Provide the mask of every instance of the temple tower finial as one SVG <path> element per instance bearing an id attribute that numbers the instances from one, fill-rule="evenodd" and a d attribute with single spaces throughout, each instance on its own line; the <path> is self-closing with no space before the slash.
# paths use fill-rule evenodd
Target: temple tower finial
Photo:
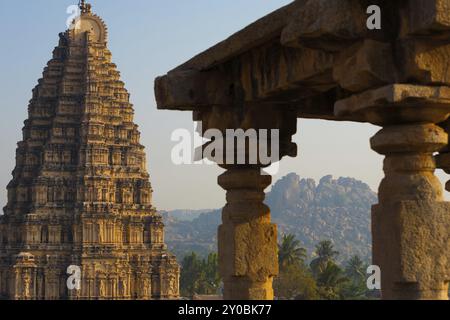
<path id="1" fill-rule="evenodd" d="M 79 7 L 81 11 L 81 13 L 87 13 L 91 12 L 91 5 L 85 2 L 87 1 L 84 0 L 80 0 L 79 3 Z"/>

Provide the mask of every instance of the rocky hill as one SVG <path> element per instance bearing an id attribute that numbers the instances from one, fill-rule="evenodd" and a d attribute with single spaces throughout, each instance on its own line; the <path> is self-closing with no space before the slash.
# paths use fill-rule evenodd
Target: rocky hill
<path id="1" fill-rule="evenodd" d="M 292 173 L 279 180 L 268 194 L 266 202 L 271 208 L 273 221 L 278 224 L 279 235 L 293 233 L 298 238 L 311 255 L 315 246 L 319 241 L 329 239 L 333 241 L 336 248 L 340 253 L 340 260 L 345 260 L 356 253 L 366 260 L 370 260 L 371 248 L 370 223 L 370 211 L 371 205 L 377 202 L 377 195 L 363 182 L 350 178 L 341 178 L 334 180 L 332 176 L 326 176 L 317 183 L 312 179 L 302 179 L 296 174 Z M 166 240 L 171 250 L 181 258 L 190 251 L 195 251 L 203 255 L 216 249 L 217 229 L 221 219 L 220 210 L 202 213 L 190 221 L 186 221 L 186 211 L 184 215 L 184 222 L 176 218 L 176 214 L 169 212 L 164 214 L 166 225 Z"/>

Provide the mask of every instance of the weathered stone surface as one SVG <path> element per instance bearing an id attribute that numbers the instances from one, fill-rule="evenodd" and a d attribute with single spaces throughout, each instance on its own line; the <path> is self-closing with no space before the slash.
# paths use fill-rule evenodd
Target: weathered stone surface
<path id="1" fill-rule="evenodd" d="M 394 202 L 398 201 L 409 200 L 443 201 L 443 193 L 441 185 L 434 173 L 436 166 L 432 154 L 444 147 L 448 141 L 448 135 L 438 126 L 431 124 L 426 125 L 414 124 L 412 125 L 404 125 L 390 126 L 386 127 L 376 134 L 371 140 L 372 149 L 381 154 L 386 155 L 384 165 L 384 169 L 386 176 L 381 183 L 379 191 L 379 197 L 380 203 Z"/>
<path id="2" fill-rule="evenodd" d="M 386 156 L 384 164 L 385 177 L 380 185 L 379 194 L 380 204 L 373 207 L 372 226 L 374 264 L 379 265 L 382 273 L 382 291 L 383 299 L 448 299 L 448 282 L 450 266 L 449 254 L 450 242 L 449 221 L 450 203 L 443 201 L 442 185 L 434 174 L 435 164 L 432 154 L 447 144 L 448 136 L 442 129 L 434 125 L 428 125 L 402 125 L 384 128 L 371 140 L 373 149 Z"/>
<path id="3" fill-rule="evenodd" d="M 384 166 L 385 177 L 379 187 L 379 205 L 373 206 L 372 226 L 374 263 L 380 266 L 382 275 L 382 291 L 383 299 L 448 299 L 449 257 L 450 240 L 449 221 L 450 203 L 444 201 L 442 186 L 439 180 L 434 174 L 436 166 L 433 155 L 448 143 L 448 134 L 438 125 L 417 123 L 387 126 L 378 133 L 371 141 L 372 148 L 379 153 L 386 155 Z M 404 115 L 398 119 L 400 123 L 410 118 Z"/>
<path id="4" fill-rule="evenodd" d="M 390 44 L 366 39 L 363 43 L 359 43 L 341 52 L 334 64 L 333 76 L 336 81 L 342 88 L 354 92 L 358 92 L 396 82 L 395 81 L 396 69 L 394 65 L 393 56 L 393 51 Z"/>
<path id="5" fill-rule="evenodd" d="M 263 105 L 265 106 L 256 105 L 243 107 L 235 106 L 230 106 L 227 108 L 214 107 L 203 111 L 198 111 L 195 115 L 195 119 L 202 122 L 202 135 L 209 129 L 219 130 L 224 137 L 227 129 L 241 129 L 245 131 L 249 129 L 259 130 L 262 129 L 270 130 L 275 129 L 279 130 L 280 141 L 279 142 L 279 160 L 286 156 L 291 156 L 293 157 L 297 155 L 297 146 L 292 140 L 292 136 L 296 133 L 297 127 L 297 120 L 295 110 L 282 110 L 274 106 Z M 240 110 L 237 116 L 236 107 Z"/>
<path id="6" fill-rule="evenodd" d="M 448 215 L 450 203 L 444 202 L 443 190 L 440 181 L 434 174 L 436 164 L 433 154 L 444 149 L 448 142 L 448 135 L 443 128 L 435 124 L 447 120 L 449 113 L 448 99 L 450 91 L 448 87 L 432 87 L 401 85 L 392 85 L 358 94 L 337 102 L 334 111 L 347 116 L 356 115 L 384 128 L 371 139 L 371 145 L 374 150 L 386 156 L 384 163 L 385 176 L 379 187 L 379 204 L 373 207 L 373 224 L 372 222 L 374 264 L 381 266 L 383 299 L 448 299 L 449 241 Z"/>
<path id="7" fill-rule="evenodd" d="M 323 51 L 305 48 L 283 48 L 276 44 L 270 43 L 269 45 L 260 47 L 240 56 L 237 62 L 227 64 L 218 70 L 214 69 L 200 72 L 190 70 L 180 71 L 174 71 L 165 76 L 157 78 L 155 82 L 155 94 L 159 109 L 182 110 L 196 110 L 207 107 L 232 105 L 232 103 L 260 101 L 280 101 L 279 93 L 283 93 L 284 98 L 290 95 L 292 99 L 298 99 L 310 96 L 318 92 L 325 92 L 336 85 L 332 77 L 332 69 L 334 58 L 331 54 Z"/>
<path id="8" fill-rule="evenodd" d="M 450 57 L 450 44 L 434 44 L 426 41 L 408 40 L 406 41 L 402 41 L 400 46 L 402 59 L 402 68 L 404 71 L 401 78 L 402 81 L 413 81 L 417 83 L 428 85 L 445 85 L 450 84 L 450 69 L 449 65 Z"/>
<path id="9" fill-rule="evenodd" d="M 444 202 L 410 201 L 402 201 L 400 202 L 374 206 L 372 218 L 373 223 L 372 232 L 374 240 L 374 264 L 379 265 L 382 272 L 383 299 L 448 299 L 448 282 L 450 278 L 450 221 L 449 217 L 450 203 Z"/>
<path id="10" fill-rule="evenodd" d="M 403 125 L 386 127 L 371 139 L 371 145 L 374 150 L 382 154 L 397 153 L 405 153 L 419 150 L 422 152 L 432 152 L 439 151 L 447 145 L 448 141 L 448 135 L 443 129 L 438 126 L 431 124 L 413 124 L 411 125 Z"/>
<path id="11" fill-rule="evenodd" d="M 201 72 L 188 70 L 186 71 L 174 71 L 165 76 L 157 78 L 155 82 L 155 96 L 158 102 L 159 100 L 158 109 L 188 110 L 195 110 L 200 108 L 216 106 L 227 106 L 231 104 L 234 98 L 234 93 L 230 88 L 232 81 L 224 74 L 218 71 L 207 71 Z"/>
<path id="12" fill-rule="evenodd" d="M 332 69 L 334 58 L 331 54 L 323 51 L 305 48 L 283 48 L 278 45 L 270 44 L 269 46 L 261 47 L 246 54 L 242 55 L 239 63 L 240 67 L 240 82 L 242 86 L 245 101 L 265 100 L 263 99 L 271 100 L 271 97 L 276 97 L 281 92 L 295 92 L 297 97 L 301 97 L 303 91 L 305 97 L 315 92 L 324 92 L 335 86 L 332 76 Z"/>
<path id="13" fill-rule="evenodd" d="M 298 7 L 293 15 L 289 24 L 283 31 L 281 37 L 281 44 L 289 46 L 295 46 L 299 45 L 332 50 L 337 50 L 362 37 L 367 32 L 366 21 L 366 9 L 361 5 L 361 1 L 357 0 L 337 0 L 333 1 L 323 0 L 310 0 Z"/>
<path id="14" fill-rule="evenodd" d="M 408 122 L 410 123 L 419 122 L 439 123 L 447 119 L 450 109 L 450 87 L 440 86 L 441 87 L 422 86 L 402 84 L 395 84 L 353 95 L 347 99 L 340 100 L 335 103 L 335 116 L 342 117 L 356 115 L 360 115 L 367 121 L 376 124 L 385 124 L 403 122 Z"/>
<path id="15" fill-rule="evenodd" d="M 23 141 L 19 141 L 13 178 L 8 187 L 8 202 L 0 219 L 0 298 L 25 300 L 56 299 L 154 299 L 177 298 L 179 294 L 179 267 L 173 255 L 168 252 L 164 240 L 164 227 L 161 217 L 152 205 L 152 190 L 146 166 L 146 157 L 137 126 L 133 122 L 133 108 L 129 101 L 129 95 L 111 58 L 106 42 L 106 28 L 100 18 L 90 12 L 90 7 L 85 5 L 81 16 L 79 28 L 60 35 L 60 42 L 39 83 L 34 90 L 23 132 Z M 68 278 L 67 269 L 71 264 L 81 268 L 81 290 L 69 290 L 66 283 Z"/>
<path id="16" fill-rule="evenodd" d="M 270 223 L 270 210 L 264 203 L 264 189 L 271 184 L 271 176 L 261 175 L 259 167 L 230 167 L 224 174 L 219 177 L 219 183 L 227 192 L 227 204 L 223 210 L 222 224 L 219 228 L 219 254 L 220 270 L 224 283 L 224 299 L 257 300 L 270 300 L 274 298 L 272 286 L 273 277 L 278 274 L 278 254 L 276 226 Z"/>
<path id="17" fill-rule="evenodd" d="M 439 37 L 444 34 L 450 32 L 450 0 L 409 0 L 406 4 L 402 34 L 407 35 L 427 35 L 433 37 Z"/>

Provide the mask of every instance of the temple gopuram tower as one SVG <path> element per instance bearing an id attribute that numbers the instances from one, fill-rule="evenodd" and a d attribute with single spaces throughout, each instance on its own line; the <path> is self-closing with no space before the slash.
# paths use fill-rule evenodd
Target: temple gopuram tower
<path id="1" fill-rule="evenodd" d="M 137 125 L 133 123 L 133 109 L 126 90 L 107 47 L 107 29 L 103 21 L 91 11 L 91 5 L 80 2 L 81 16 L 75 21 L 75 27 L 61 34 L 59 42 L 33 93 L 23 131 L 23 141 L 18 143 L 13 179 L 8 186 L 8 202 L 0 219 L 0 297 L 4 299 L 166 299 L 177 298 L 179 294 L 179 265 L 164 243 L 164 227 L 161 217 L 152 205 L 152 191 L 146 166 L 146 158 Z M 66 271 L 70 265 L 81 271 L 80 286 L 72 289 L 67 285 L 72 275 Z"/>

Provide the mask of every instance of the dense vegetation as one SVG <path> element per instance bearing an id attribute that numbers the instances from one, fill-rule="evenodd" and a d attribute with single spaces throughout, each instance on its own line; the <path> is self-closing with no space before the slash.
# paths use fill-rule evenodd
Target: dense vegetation
<path id="1" fill-rule="evenodd" d="M 218 257 L 216 253 L 210 253 L 207 258 L 200 258 L 194 251 L 189 255 L 185 256 L 182 262 L 182 266 L 180 284 L 181 295 L 185 297 L 191 297 L 195 294 L 210 295 L 214 295 L 219 293 L 221 284 L 220 276 L 218 270 Z"/>
<path id="2" fill-rule="evenodd" d="M 351 300 L 375 298 L 378 292 L 369 292 L 366 286 L 366 273 L 367 265 L 357 256 L 352 257 L 342 267 L 336 262 L 340 253 L 335 250 L 331 241 L 322 241 L 317 244 L 311 262 L 307 263 L 307 250 L 300 246 L 300 242 L 292 235 L 285 235 L 279 245 L 279 260 L 280 272 L 274 283 L 275 296 L 279 299 L 312 300 L 328 300 L 347 299 Z M 222 284 L 218 270 L 218 259 L 216 253 L 211 253 L 204 259 L 193 252 L 182 260 L 181 292 L 184 297 L 191 297 L 195 294 L 213 295 L 220 294 Z"/>

